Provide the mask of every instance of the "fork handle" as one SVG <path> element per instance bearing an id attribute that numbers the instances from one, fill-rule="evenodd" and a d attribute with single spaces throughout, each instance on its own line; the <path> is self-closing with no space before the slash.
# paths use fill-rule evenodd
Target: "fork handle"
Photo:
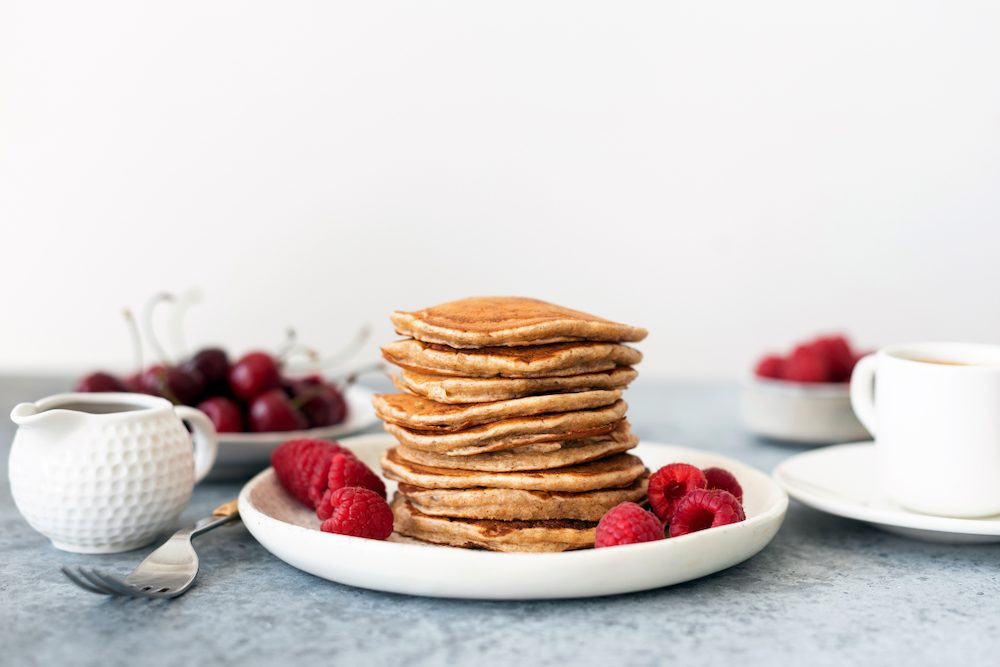
<path id="1" fill-rule="evenodd" d="M 219 506 L 213 510 L 212 516 L 201 520 L 197 522 L 190 532 L 191 537 L 196 536 L 239 518 L 239 514 L 237 500 L 234 499 Z"/>

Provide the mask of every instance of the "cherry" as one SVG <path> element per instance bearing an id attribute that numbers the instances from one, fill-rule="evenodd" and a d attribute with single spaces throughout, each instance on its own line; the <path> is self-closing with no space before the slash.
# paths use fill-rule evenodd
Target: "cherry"
<path id="1" fill-rule="evenodd" d="M 272 356 L 264 352 L 252 352 L 245 355 L 232 366 L 229 373 L 229 384 L 236 396 L 245 400 L 250 401 L 270 390 L 280 386 L 280 376 L 278 364 Z"/>
<path id="2" fill-rule="evenodd" d="M 188 405 L 195 405 L 202 396 L 205 388 L 204 380 L 197 371 L 184 369 L 157 364 L 144 371 L 141 377 L 141 386 L 146 393 L 164 397 L 173 402 Z"/>
<path id="3" fill-rule="evenodd" d="M 126 392 L 130 389 L 118 377 L 102 371 L 97 371 L 89 374 L 80 379 L 77 383 L 74 390 L 78 392 Z"/>
<path id="4" fill-rule="evenodd" d="M 286 388 L 291 394 L 293 401 L 307 418 L 311 427 L 320 427 L 334 425 L 340 423 L 345 419 L 347 410 L 346 402 L 338 389 L 332 385 L 324 382 L 318 375 L 286 381 Z"/>
<path id="5" fill-rule="evenodd" d="M 230 370 L 230 363 L 227 353 L 223 349 L 216 347 L 208 347 L 198 351 L 181 366 L 186 370 L 193 370 L 198 372 L 204 380 L 207 390 L 212 394 L 228 393 L 228 377 Z"/>
<path id="6" fill-rule="evenodd" d="M 254 399 L 250 406 L 249 418 L 251 429 L 256 432 L 289 431 L 308 429 L 309 424 L 306 418 L 293 404 L 283 389 L 277 388 L 264 392 Z"/>
<path id="7" fill-rule="evenodd" d="M 233 400 L 220 396 L 208 398 L 196 406 L 208 416 L 219 433 L 233 433 L 245 431 L 243 415 L 240 408 Z"/>

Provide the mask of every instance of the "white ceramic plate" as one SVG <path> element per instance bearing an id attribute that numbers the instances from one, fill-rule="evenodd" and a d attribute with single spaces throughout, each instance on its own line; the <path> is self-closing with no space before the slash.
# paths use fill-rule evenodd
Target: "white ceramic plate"
<path id="1" fill-rule="evenodd" d="M 300 431 L 264 433 L 219 433 L 217 459 L 208 479 L 236 478 L 240 476 L 244 479 L 270 465 L 270 453 L 281 443 L 291 439 L 305 437 L 327 439 L 333 439 L 355 434 L 378 423 L 371 401 L 373 392 L 353 384 L 346 390 L 344 396 L 348 407 L 347 420 L 337 425 Z"/>
<path id="2" fill-rule="evenodd" d="M 774 477 L 793 498 L 816 509 L 843 517 L 860 520 L 891 532 L 918 539 L 941 542 L 964 543 L 1000 542 L 1000 516 L 977 519 L 952 518 L 927 515 L 910 511 L 895 504 L 882 495 L 877 484 L 875 450 L 873 441 L 832 446 L 793 456 L 782 463 L 774 470 Z"/>
<path id="3" fill-rule="evenodd" d="M 643 442 L 635 451 L 651 469 L 679 460 L 703 467 L 722 466 L 734 473 L 744 487 L 746 521 L 651 543 L 559 553 L 501 553 L 421 544 L 371 540 L 320 532 L 315 514 L 295 501 L 282 489 L 271 469 L 265 470 L 244 486 L 239 497 L 240 514 L 249 531 L 268 551 L 293 566 L 318 577 L 350 585 L 389 592 L 438 597 L 485 599 L 535 599 L 601 596 L 657 588 L 695 579 L 733 566 L 755 555 L 771 541 L 782 523 L 789 498 L 771 478 L 749 466 L 721 455 L 673 446 Z M 381 451 L 396 444 L 391 437 L 379 434 L 342 441 L 376 471 Z M 395 485 L 386 483 L 391 495 Z"/>

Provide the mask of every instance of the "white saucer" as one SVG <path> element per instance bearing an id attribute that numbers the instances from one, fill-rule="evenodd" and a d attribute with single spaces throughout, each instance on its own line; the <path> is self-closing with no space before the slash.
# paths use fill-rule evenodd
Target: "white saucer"
<path id="1" fill-rule="evenodd" d="M 650 543 L 558 553 L 502 553 L 411 543 L 371 540 L 320 532 L 316 515 L 290 497 L 279 484 L 271 468 L 261 473 L 245 485 L 239 496 L 240 515 L 249 532 L 269 551 L 292 566 L 322 578 L 354 586 L 402 594 L 473 599 L 538 599 L 600 596 L 652 589 L 695 579 L 731 567 L 755 555 L 771 541 L 783 521 L 789 497 L 771 478 L 756 469 L 724 456 L 691 449 L 643 442 L 634 452 L 652 469 L 680 460 L 699 466 L 721 466 L 731 471 L 743 485 L 746 521 Z M 390 436 L 378 434 L 341 441 L 376 471 L 381 452 L 396 443 Z M 390 496 L 395 485 L 388 484 Z"/>
<path id="2" fill-rule="evenodd" d="M 921 514 L 903 508 L 882 496 L 877 485 L 874 443 L 869 441 L 832 446 L 796 455 L 784 461 L 774 470 L 774 477 L 790 496 L 809 506 L 835 515 L 863 521 L 893 533 L 922 540 L 955 543 L 983 543 L 1000 542 L 1000 515 L 976 519 L 943 517 Z"/>
<path id="3" fill-rule="evenodd" d="M 331 426 L 290 432 L 242 433 L 222 433 L 218 435 L 218 452 L 216 461 L 208 480 L 247 478 L 270 465 L 270 453 L 281 443 L 294 438 L 308 438 L 333 439 L 355 434 L 378 423 L 371 401 L 373 392 L 353 384 L 343 393 L 348 407 L 347 417 L 344 422 Z"/>

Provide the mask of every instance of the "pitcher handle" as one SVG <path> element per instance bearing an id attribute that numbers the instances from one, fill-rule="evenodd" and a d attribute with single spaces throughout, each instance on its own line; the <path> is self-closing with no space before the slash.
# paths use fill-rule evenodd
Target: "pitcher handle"
<path id="1" fill-rule="evenodd" d="M 186 406 L 174 406 L 175 412 L 179 418 L 189 423 L 193 431 L 195 483 L 200 482 L 210 471 L 216 459 L 218 446 L 217 441 L 217 433 L 211 420 L 202 411 Z"/>

